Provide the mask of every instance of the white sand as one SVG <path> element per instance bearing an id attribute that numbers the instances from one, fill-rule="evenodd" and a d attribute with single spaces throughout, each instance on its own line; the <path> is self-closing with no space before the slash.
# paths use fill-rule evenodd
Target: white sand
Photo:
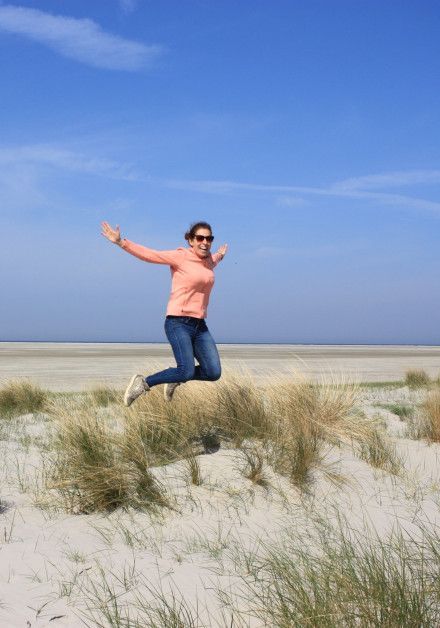
<path id="1" fill-rule="evenodd" d="M 373 468 L 358 458 L 348 449 L 329 449 L 324 463 L 348 480 L 342 489 L 329 482 L 323 470 L 316 471 L 312 494 L 306 498 L 282 478 L 267 470 L 272 486 L 269 491 L 254 485 L 241 474 L 236 451 L 221 449 L 217 454 L 198 456 L 204 481 L 199 487 L 186 484 L 182 462 L 158 469 L 157 473 L 176 500 L 177 512 L 164 511 L 162 519 L 140 512 L 117 512 L 110 515 L 69 515 L 37 508 L 34 503 L 43 485 L 44 455 L 28 438 L 42 438 L 51 424 L 40 415 L 25 415 L 13 423 L 13 429 L 0 440 L 0 455 L 3 462 L 0 477 L 0 493 L 4 506 L 0 519 L 0 627 L 84 626 L 84 613 L 88 605 L 97 606 L 96 596 L 112 600 L 109 590 L 102 589 L 104 576 L 117 597 L 118 604 L 135 616 L 136 595 L 145 600 L 155 600 L 155 588 L 197 606 L 200 617 L 210 616 L 211 625 L 223 626 L 222 617 L 231 617 L 216 595 L 216 586 L 239 595 L 247 567 L 234 561 L 234 556 L 264 552 L 261 542 L 274 542 L 286 527 L 303 532 L 312 527 L 313 513 L 332 518 L 334 506 L 347 517 L 354 529 L 363 530 L 366 522 L 383 536 L 400 525 L 407 535 L 418 533 L 417 521 L 440 525 L 439 491 L 440 481 L 439 446 L 405 438 L 401 420 L 375 404 L 379 402 L 418 403 L 425 394 L 404 389 L 372 389 L 365 392 L 362 404 L 367 413 L 380 415 L 386 422 L 404 462 L 404 473 L 397 477 Z M 250 618 L 247 626 L 263 626 L 258 620 Z M 237 600 L 238 607 L 246 609 L 246 600 Z M 126 529 L 131 533 L 131 544 L 127 538 Z"/>

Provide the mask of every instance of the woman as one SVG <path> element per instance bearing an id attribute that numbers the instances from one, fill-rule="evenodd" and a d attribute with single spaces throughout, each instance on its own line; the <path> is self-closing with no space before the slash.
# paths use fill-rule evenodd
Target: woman
<path id="1" fill-rule="evenodd" d="M 214 283 L 214 268 L 227 252 L 227 244 L 222 245 L 215 254 L 211 254 L 211 246 L 214 238 L 210 224 L 203 222 L 196 222 L 184 236 L 190 247 L 167 251 L 157 251 L 121 238 L 119 225 L 114 229 L 106 222 L 102 222 L 102 235 L 128 252 L 144 261 L 169 265 L 172 277 L 172 286 L 166 314 L 165 331 L 172 348 L 177 364 L 176 368 L 169 368 L 144 378 L 140 373 L 133 376 L 125 392 L 124 403 L 127 407 L 139 396 L 159 384 L 165 384 L 164 395 L 167 402 L 171 400 L 176 389 L 181 383 L 193 380 L 214 381 L 220 379 L 221 371 L 219 355 L 214 341 L 205 322 L 210 293 Z M 199 362 L 195 365 L 194 358 Z"/>

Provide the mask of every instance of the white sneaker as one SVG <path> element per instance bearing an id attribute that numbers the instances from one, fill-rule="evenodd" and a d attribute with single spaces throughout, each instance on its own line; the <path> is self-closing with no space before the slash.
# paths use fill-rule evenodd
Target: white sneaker
<path id="1" fill-rule="evenodd" d="M 181 384 L 181 382 L 177 382 L 175 383 L 171 383 L 165 384 L 164 391 L 164 397 L 166 401 L 171 402 L 172 399 L 175 391 L 177 387 Z"/>
<path id="2" fill-rule="evenodd" d="M 131 379 L 126 389 L 124 396 L 124 406 L 130 406 L 133 402 L 137 398 L 144 393 L 150 390 L 150 389 L 143 376 L 139 374 L 135 374 Z"/>

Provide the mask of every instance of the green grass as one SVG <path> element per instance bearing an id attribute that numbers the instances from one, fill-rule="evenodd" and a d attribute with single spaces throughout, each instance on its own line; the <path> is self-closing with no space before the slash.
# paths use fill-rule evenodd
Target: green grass
<path id="1" fill-rule="evenodd" d="M 259 446 L 250 446 L 242 445 L 240 449 L 240 454 L 245 464 L 242 472 L 245 477 L 257 485 L 267 489 L 270 485 L 266 472 L 265 473 L 266 457 L 265 453 Z"/>
<path id="2" fill-rule="evenodd" d="M 398 456 L 395 448 L 392 443 L 381 430 L 375 429 L 365 441 L 359 443 L 359 454 L 362 459 L 374 467 L 387 471 L 392 474 L 397 475 L 402 468 L 403 464 Z"/>
<path id="3" fill-rule="evenodd" d="M 364 388 L 382 388 L 393 389 L 400 388 L 406 385 L 402 379 L 398 381 L 394 381 L 372 382 L 362 382 L 358 384 L 359 387 Z"/>
<path id="4" fill-rule="evenodd" d="M 440 443 L 440 389 L 433 389 L 427 396 L 421 407 L 422 409 L 422 415 L 420 420 L 423 437 L 433 442 Z"/>
<path id="5" fill-rule="evenodd" d="M 387 410 L 399 417 L 402 421 L 403 420 L 410 418 L 414 415 L 414 407 L 410 405 L 406 404 L 390 403 L 378 403 L 377 406 Z"/>
<path id="6" fill-rule="evenodd" d="M 49 406 L 49 410 L 55 418 L 57 428 L 54 442 L 57 454 L 54 460 L 54 476 L 51 487 L 57 489 L 64 503 L 71 511 L 83 513 L 111 511 L 121 507 L 153 507 L 158 505 L 165 506 L 167 502 L 164 492 L 149 470 L 149 461 L 141 440 L 134 441 L 127 438 L 127 433 L 122 435 L 113 429 L 109 421 L 102 418 L 99 414 L 99 405 L 90 405 L 90 399 L 83 398 L 78 401 L 65 399 Z"/>
<path id="7" fill-rule="evenodd" d="M 217 538 L 209 539 L 204 536 L 193 539 L 189 551 L 208 555 L 214 564 L 210 576 L 216 573 L 222 577 L 214 588 L 222 609 L 203 604 L 198 597 L 188 599 L 171 580 L 154 585 L 144 572 L 137 571 L 134 564 L 117 574 L 100 567 L 98 579 L 89 579 L 82 586 L 81 594 L 87 605 L 86 618 L 94 626 L 115 626 L 127 628 L 155 627 L 200 628 L 223 626 L 242 628 L 256 625 L 278 628 L 429 628 L 440 625 L 439 530 L 435 527 L 416 526 L 412 537 L 404 536 L 398 531 L 380 534 L 371 529 L 353 530 L 336 512 L 333 521 L 315 516 L 305 529 L 295 520 L 288 522 L 284 534 L 275 542 L 257 541 L 253 544 L 230 539 L 228 530 L 220 530 Z M 236 579 L 232 587 L 225 584 L 229 574 Z"/>
<path id="8" fill-rule="evenodd" d="M 48 397 L 47 391 L 27 380 L 10 380 L 4 384 L 0 389 L 0 417 L 9 418 L 23 414 L 43 411 Z"/>
<path id="9" fill-rule="evenodd" d="M 171 403 L 164 403 L 161 386 L 154 388 L 128 408 L 121 405 L 120 399 L 107 390 L 98 394 L 56 395 L 47 403 L 57 428 L 55 465 L 57 476 L 53 484 L 60 492 L 71 510 L 82 512 L 108 511 L 127 506 L 146 507 L 165 506 L 171 504 L 163 488 L 149 469 L 181 460 L 188 460 L 190 481 L 198 485 L 202 479 L 193 458 L 196 453 L 214 453 L 221 447 L 240 447 L 251 442 L 256 449 L 248 455 L 246 472 L 251 480 L 262 485 L 266 483 L 262 461 L 254 451 L 264 452 L 265 459 L 276 471 L 284 475 L 301 490 L 308 489 L 314 478 L 313 471 L 321 465 L 323 443 L 363 442 L 371 435 L 372 427 L 356 409 L 359 387 L 337 382 L 315 385 L 300 378 L 269 379 L 265 386 L 257 387 L 248 374 L 231 373 L 215 384 L 191 382 L 180 387 L 178 397 Z M 113 403 L 111 411 L 103 412 L 102 403 Z"/>
<path id="10" fill-rule="evenodd" d="M 411 388 L 421 388 L 429 385 L 431 382 L 429 375 L 423 370 L 419 370 L 413 369 L 415 370 L 408 370 L 405 375 L 405 385 Z"/>
<path id="11" fill-rule="evenodd" d="M 120 401 L 123 397 L 122 393 L 114 388 L 103 386 L 98 386 L 94 388 L 89 392 L 90 396 L 97 405 L 104 407 L 106 407 L 112 403 L 116 403 Z"/>
<path id="12" fill-rule="evenodd" d="M 396 533 L 384 539 L 371 531 L 365 535 L 349 530 L 332 531 L 327 525 L 322 525 L 318 538 L 304 538 L 302 532 L 293 527 L 282 545 L 271 549 L 267 558 L 253 565 L 253 577 L 246 576 L 244 596 L 251 601 L 253 612 L 265 625 L 280 628 L 353 628 L 362 627 L 369 628 L 428 627 L 440 625 L 440 582 L 438 578 L 438 530 L 427 532 L 427 539 L 418 543 L 408 540 Z"/>

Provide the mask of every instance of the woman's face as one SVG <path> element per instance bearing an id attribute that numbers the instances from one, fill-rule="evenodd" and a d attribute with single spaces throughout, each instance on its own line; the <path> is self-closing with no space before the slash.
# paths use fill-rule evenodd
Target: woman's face
<path id="1" fill-rule="evenodd" d="M 189 243 L 193 250 L 199 258 L 203 259 L 210 255 L 211 245 L 213 243 L 206 241 L 206 236 L 210 236 L 212 235 L 209 229 L 203 228 L 198 228 L 194 238 L 189 240 Z M 205 237 L 201 241 L 197 241 L 203 236 Z"/>

